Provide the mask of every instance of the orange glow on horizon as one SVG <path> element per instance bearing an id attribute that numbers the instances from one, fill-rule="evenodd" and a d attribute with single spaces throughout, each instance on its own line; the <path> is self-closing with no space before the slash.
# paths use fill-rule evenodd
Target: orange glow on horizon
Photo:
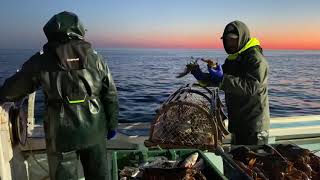
<path id="1" fill-rule="evenodd" d="M 109 47 L 113 46 L 117 47 L 136 48 L 180 48 L 203 49 L 212 49 L 210 48 L 219 49 L 224 47 L 220 38 L 221 35 L 217 33 L 216 34 L 209 32 L 203 32 L 205 33 L 193 34 L 177 34 L 179 33 L 169 35 L 165 34 L 149 34 L 137 36 L 115 37 L 93 38 L 96 43 L 100 46 L 105 47 Z M 308 37 L 310 33 L 293 33 L 295 32 L 287 33 L 278 33 L 275 32 L 267 34 L 259 34 L 253 33 L 252 37 L 255 37 L 259 39 L 261 43 L 261 46 L 265 49 L 274 49 L 313 50 L 320 50 L 320 35 L 317 37 Z M 317 35 L 316 32 L 312 34 Z"/>
<path id="2" fill-rule="evenodd" d="M 320 37 L 316 38 L 293 36 L 286 36 L 282 37 L 276 36 L 265 36 L 267 37 L 259 38 L 261 42 L 262 47 L 266 49 L 283 49 L 310 50 L 320 50 Z"/>

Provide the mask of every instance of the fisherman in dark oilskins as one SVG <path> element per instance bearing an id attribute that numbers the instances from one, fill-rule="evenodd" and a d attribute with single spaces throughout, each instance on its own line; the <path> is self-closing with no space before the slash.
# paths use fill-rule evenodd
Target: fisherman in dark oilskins
<path id="1" fill-rule="evenodd" d="M 268 139 L 268 133 L 270 121 L 268 93 L 268 76 L 269 68 L 268 63 L 264 56 L 260 43 L 256 38 L 251 38 L 248 27 L 242 21 L 233 21 L 225 27 L 222 38 L 225 51 L 228 55 L 223 65 L 218 65 L 216 69 L 214 69 L 208 66 L 208 72 L 209 72 L 212 84 L 219 86 L 225 93 L 225 99 L 227 107 L 229 123 L 228 128 L 232 135 L 232 144 L 237 145 L 255 145 L 266 144 Z M 201 74 L 201 72 L 192 72 L 196 79 L 203 81 Z"/>
<path id="2" fill-rule="evenodd" d="M 43 47 L 43 50 L 33 56 L 23 64 L 22 69 L 11 77 L 7 79 L 0 89 L 0 102 L 15 101 L 37 90 L 41 87 L 44 93 L 46 106 L 45 107 L 44 129 L 46 138 L 46 144 L 49 166 L 51 180 L 78 179 L 77 174 L 78 161 L 81 161 L 86 180 L 95 180 L 106 179 L 107 170 L 106 165 L 105 134 L 109 140 L 115 135 L 118 122 L 118 101 L 116 88 L 109 69 L 103 60 L 103 57 L 94 50 L 89 43 L 84 40 L 85 30 L 77 15 L 69 12 L 62 12 L 53 16 L 44 27 L 43 29 L 48 41 Z"/>

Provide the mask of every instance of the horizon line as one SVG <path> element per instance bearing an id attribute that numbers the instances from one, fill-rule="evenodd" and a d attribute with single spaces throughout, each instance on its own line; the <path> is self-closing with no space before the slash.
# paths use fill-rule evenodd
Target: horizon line
<path id="1" fill-rule="evenodd" d="M 169 48 L 161 47 L 92 47 L 95 49 L 165 49 L 186 49 L 184 50 L 190 49 L 190 50 L 194 49 L 212 50 L 224 50 L 224 48 L 209 48 L 205 47 L 201 48 L 187 47 L 167 47 Z M 320 51 L 320 47 L 319 49 L 312 49 L 294 48 L 264 48 L 262 47 L 263 50 L 281 51 Z M 37 49 L 41 50 L 41 46 L 40 48 L 0 48 L 0 50 L 33 50 Z"/>

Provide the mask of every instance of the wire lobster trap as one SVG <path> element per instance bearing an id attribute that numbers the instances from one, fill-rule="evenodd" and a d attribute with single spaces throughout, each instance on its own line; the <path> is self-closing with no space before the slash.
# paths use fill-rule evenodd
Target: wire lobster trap
<path id="1" fill-rule="evenodd" d="M 218 88 L 210 89 L 206 87 L 202 87 L 197 84 L 188 84 L 180 88 L 172 94 L 169 97 L 161 106 L 158 110 L 152 124 L 149 139 L 144 142 L 147 147 L 155 146 L 159 146 L 163 148 L 193 148 L 213 150 L 221 143 L 223 138 L 229 133 L 225 126 L 224 122 L 227 118 L 223 111 L 223 105 L 218 94 Z"/>

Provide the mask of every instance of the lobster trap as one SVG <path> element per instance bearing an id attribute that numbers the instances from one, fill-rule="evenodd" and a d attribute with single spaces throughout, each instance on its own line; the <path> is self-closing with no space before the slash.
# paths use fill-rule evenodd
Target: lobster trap
<path id="1" fill-rule="evenodd" d="M 224 122 L 227 118 L 223 111 L 223 105 L 219 97 L 218 88 L 210 89 L 206 87 L 202 87 L 197 84 L 189 84 L 180 88 L 172 94 L 168 98 L 157 111 L 157 113 L 152 124 L 149 139 L 144 142 L 147 147 L 155 146 L 159 146 L 163 148 L 188 148 L 192 147 L 194 148 L 212 150 L 216 149 L 219 144 L 221 144 L 223 138 L 229 133 L 225 126 Z"/>

